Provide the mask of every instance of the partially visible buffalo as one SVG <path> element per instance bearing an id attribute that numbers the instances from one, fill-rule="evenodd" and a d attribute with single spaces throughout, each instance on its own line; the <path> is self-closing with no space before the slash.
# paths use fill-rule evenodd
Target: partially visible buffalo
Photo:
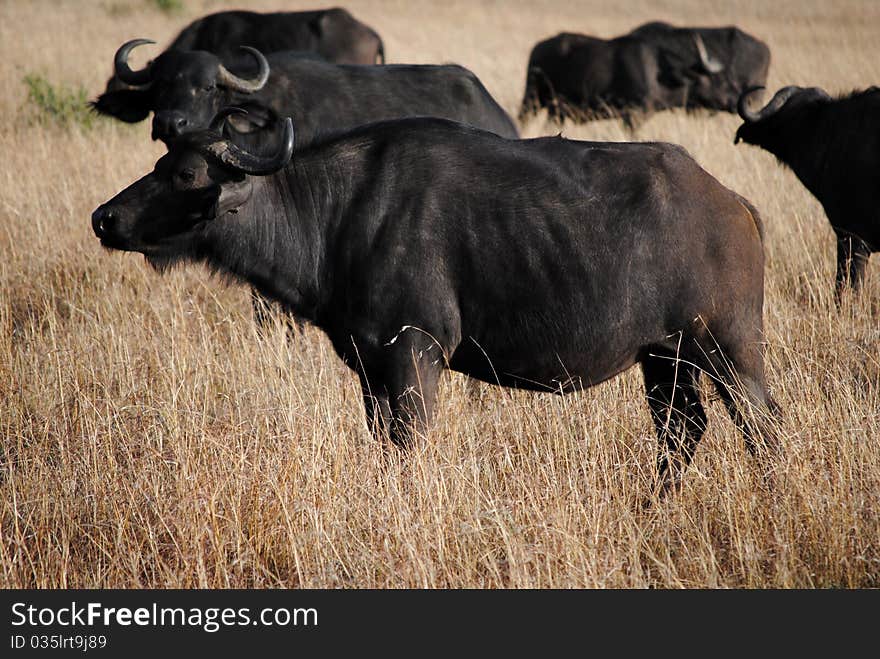
<path id="1" fill-rule="evenodd" d="M 577 121 L 620 116 L 632 128 L 636 116 L 674 107 L 703 108 L 733 112 L 741 92 L 750 86 L 764 84 L 769 66 L 770 54 L 767 45 L 735 27 L 713 28 L 679 28 L 655 21 L 644 25 L 626 35 L 609 40 L 578 34 L 564 33 L 535 45 L 530 55 L 525 92 L 520 115 L 521 120 L 541 108 L 547 108 L 551 119 L 560 122 L 567 117 Z"/>
<path id="2" fill-rule="evenodd" d="M 243 46 L 259 49 L 263 53 L 297 51 L 303 56 L 317 57 L 334 63 L 367 65 L 385 62 L 383 41 L 373 29 L 357 20 L 345 9 L 333 8 L 313 11 L 265 13 L 237 10 L 217 12 L 195 20 L 181 31 L 164 52 L 175 50 L 206 51 L 214 54 L 224 61 L 238 56 Z M 111 92 L 127 88 L 127 84 L 114 73 L 108 81 L 104 92 Z"/>
<path id="3" fill-rule="evenodd" d="M 836 298 L 838 303 L 846 287 L 860 288 L 871 252 L 880 251 L 880 121 L 880 88 L 874 87 L 835 99 L 819 88 L 789 86 L 779 90 L 763 109 L 754 112 L 747 107 L 747 98 L 754 90 L 747 90 L 739 101 L 739 113 L 744 122 L 736 132 L 735 143 L 742 141 L 759 146 L 773 154 L 793 171 L 804 185 L 822 204 L 837 238 Z"/>
<path id="4" fill-rule="evenodd" d="M 691 82 L 686 107 L 735 112 L 740 94 L 748 88 L 765 85 L 770 65 L 770 49 L 764 42 L 734 26 L 712 28 L 702 27 L 675 27 L 662 22 L 651 22 L 637 28 L 630 33 L 647 41 L 657 48 L 661 61 L 661 75 L 670 77 L 662 80 L 665 85 L 674 86 Z"/>
<path id="5" fill-rule="evenodd" d="M 210 129 L 173 140 L 154 170 L 99 207 L 92 216 L 92 228 L 105 247 L 140 252 L 159 268 L 178 261 L 204 262 L 251 284 L 324 330 L 338 353 L 360 377 L 368 423 L 377 434 L 405 446 L 431 423 L 441 371 L 449 369 L 504 386 L 556 393 L 587 389 L 639 363 L 644 374 L 646 396 L 661 444 L 658 466 L 662 487 L 668 489 L 691 458 L 708 422 L 697 387 L 700 371 L 707 371 L 754 453 L 774 439 L 765 422 L 774 408 L 765 384 L 762 319 L 764 259 L 760 219 L 753 206 L 704 171 L 680 146 L 658 143 L 594 143 L 551 138 L 512 140 L 443 119 L 421 118 L 375 123 L 295 151 L 290 120 L 271 156 L 255 156 L 221 137 L 222 112 Z"/>
<path id="6" fill-rule="evenodd" d="M 262 13 L 247 11 L 222 11 L 198 19 L 182 30 L 168 48 L 179 50 L 205 50 L 223 58 L 236 55 L 240 46 L 254 47 L 265 53 L 285 51 L 306 51 L 318 54 L 328 61 L 341 64 L 384 64 L 384 45 L 376 31 L 356 19 L 344 8 L 332 8 L 313 11 Z"/>
<path id="7" fill-rule="evenodd" d="M 152 138 L 168 141 L 185 132 L 206 128 L 214 115 L 223 107 L 234 105 L 248 110 L 247 118 L 237 119 L 236 129 L 246 133 L 263 133 L 263 139 L 279 130 L 281 117 L 291 117 L 297 122 L 299 144 L 309 143 L 319 131 L 334 132 L 377 121 L 412 116 L 432 116 L 459 121 L 511 138 L 518 137 L 514 124 L 473 73 L 459 65 L 384 65 L 378 66 L 338 65 L 285 52 L 264 56 L 256 49 L 245 47 L 245 59 L 226 66 L 216 55 L 202 51 L 165 51 L 144 69 L 133 71 L 126 62 L 131 49 L 148 41 L 139 38 L 122 45 L 115 56 L 115 75 L 131 88 L 104 93 L 92 105 L 99 112 L 129 122 L 141 121 L 154 112 Z"/>

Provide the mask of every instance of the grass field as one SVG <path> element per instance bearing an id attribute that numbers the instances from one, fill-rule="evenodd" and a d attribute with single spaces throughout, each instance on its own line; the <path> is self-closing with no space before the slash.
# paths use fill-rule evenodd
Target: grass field
<path id="1" fill-rule="evenodd" d="M 46 116 L 28 96 L 27 75 L 92 97 L 104 88 L 116 48 L 126 39 L 148 36 L 164 46 L 191 18 L 226 7 L 312 8 L 299 0 L 230 3 L 184 0 L 182 12 L 166 14 L 145 0 L 6 0 L 0 4 L 0 256 L 0 587 L 879 587 L 880 573 L 880 258 L 871 263 L 865 293 L 836 311 L 832 297 L 834 239 L 822 209 L 792 175 L 759 149 L 731 143 L 739 120 L 729 115 L 662 113 L 646 121 L 635 138 L 682 143 L 711 174 L 756 203 L 767 227 L 766 303 L 768 381 L 785 414 L 780 426 L 785 449 L 776 489 L 769 493 L 719 401 L 708 404 L 709 428 L 680 492 L 643 513 L 637 504 L 650 488 L 656 442 L 637 369 L 583 393 L 562 398 L 493 388 L 450 373 L 443 377 L 436 422 L 428 440 L 405 461 L 388 461 L 363 424 L 358 384 L 317 329 L 289 342 L 280 325 L 262 339 L 254 331 L 247 292 L 191 266 L 160 277 L 137 255 L 102 251 L 90 228 L 91 210 L 150 169 L 164 148 L 149 140 L 149 122 L 130 126 L 96 118 L 91 125 Z M 880 4 L 874 2 L 646 0 L 627 2 L 415 2 L 364 0 L 345 5 L 382 34 L 389 62 L 458 62 L 472 69 L 512 115 L 519 109 L 529 49 L 537 40 L 564 30 L 612 36 L 653 18 L 684 24 L 736 24 L 768 42 L 773 54 L 769 86 L 818 85 L 836 94 L 880 82 Z M 617 122 L 564 127 L 568 138 L 630 139 Z M 527 136 L 558 132 L 540 117 L 522 128 Z M 134 66 L 159 51 L 151 47 L 135 51 Z"/>

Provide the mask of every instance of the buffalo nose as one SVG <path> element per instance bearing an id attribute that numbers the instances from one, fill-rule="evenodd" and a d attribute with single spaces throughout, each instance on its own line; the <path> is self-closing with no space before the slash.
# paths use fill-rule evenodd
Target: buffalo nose
<path id="1" fill-rule="evenodd" d="M 187 118 L 180 113 L 172 112 L 163 112 L 156 115 L 155 119 L 154 134 L 153 138 L 158 138 L 177 137 L 184 133 L 188 124 Z"/>
<path id="2" fill-rule="evenodd" d="M 113 229 L 117 221 L 117 216 L 112 209 L 106 208 L 102 206 L 95 210 L 92 215 L 92 224 L 94 233 L 100 238 L 106 237 Z"/>

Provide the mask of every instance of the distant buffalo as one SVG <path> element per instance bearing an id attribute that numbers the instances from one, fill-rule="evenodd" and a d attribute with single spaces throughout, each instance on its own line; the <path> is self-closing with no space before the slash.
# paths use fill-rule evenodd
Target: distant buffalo
<path id="1" fill-rule="evenodd" d="M 241 46 L 256 48 L 266 54 L 283 51 L 298 51 L 312 54 L 328 61 L 341 64 L 371 64 L 384 63 L 385 59 L 383 42 L 375 30 L 354 18 L 347 10 L 339 8 L 311 11 L 264 13 L 238 10 L 217 12 L 195 20 L 181 31 L 166 50 L 206 51 L 215 54 L 222 60 L 239 56 Z M 106 92 L 122 88 L 125 84 L 114 75 L 108 82 Z"/>
<path id="2" fill-rule="evenodd" d="M 658 143 L 599 143 L 550 138 L 511 140 L 448 120 L 417 118 L 369 124 L 295 151 L 290 120 L 270 156 L 250 153 L 222 137 L 222 122 L 231 109 L 220 114 L 209 129 L 176 138 L 151 172 L 96 209 L 91 224 L 104 247 L 140 252 L 159 268 L 181 261 L 200 262 L 248 282 L 325 331 L 337 353 L 360 377 L 368 424 L 376 434 L 404 447 L 427 429 L 434 413 L 440 375 L 447 368 L 498 385 L 554 393 L 582 390 L 640 364 L 645 378 L 645 393 L 661 445 L 658 463 L 661 488 L 671 486 L 692 457 L 707 424 L 698 386 L 699 373 L 706 370 L 754 453 L 774 440 L 768 417 L 775 409 L 765 383 L 762 321 L 764 266 L 761 223 L 756 209 L 701 168 L 680 146 Z"/>
<path id="3" fill-rule="evenodd" d="M 375 30 L 354 18 L 347 10 L 340 8 L 313 11 L 262 13 L 248 11 L 222 11 L 198 19 L 182 30 L 168 48 L 179 50 L 202 50 L 214 53 L 222 58 L 236 55 L 240 46 L 251 46 L 267 53 L 293 50 L 312 52 L 331 62 L 342 64 L 384 64 L 384 48 L 382 40 Z"/>
<path id="4" fill-rule="evenodd" d="M 599 118 L 620 117 L 632 128 L 640 115 L 674 107 L 697 108 L 734 112 L 740 94 L 744 89 L 765 83 L 771 54 L 767 45 L 736 27 L 712 28 L 679 28 L 658 21 L 640 26 L 628 34 L 609 40 L 578 34 L 564 33 L 536 45 L 530 54 L 525 93 L 519 118 L 524 119 L 540 108 L 547 108 L 551 120 L 562 122 L 566 117 L 578 122 Z"/>
<path id="5" fill-rule="evenodd" d="M 744 141 L 767 150 L 792 169 L 803 184 L 822 204 L 837 237 L 836 298 L 838 302 L 848 285 L 858 290 L 862 282 L 871 252 L 880 251 L 880 116 L 880 88 L 874 87 L 835 99 L 819 88 L 787 87 L 780 89 L 763 109 L 755 112 L 747 108 L 747 98 L 754 90 L 748 90 L 741 95 L 738 110 L 744 122 L 736 132 L 735 142 Z"/>

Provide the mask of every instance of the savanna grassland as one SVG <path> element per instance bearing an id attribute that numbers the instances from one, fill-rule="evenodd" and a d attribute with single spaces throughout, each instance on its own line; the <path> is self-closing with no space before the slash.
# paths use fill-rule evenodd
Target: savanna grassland
<path id="1" fill-rule="evenodd" d="M 92 233 L 89 217 L 96 206 L 151 169 L 164 147 L 149 140 L 149 122 L 129 126 L 79 112 L 80 102 L 103 91 L 117 46 L 135 36 L 158 41 L 132 54 L 139 66 L 192 18 L 221 8 L 296 9 L 317 6 L 300 0 L 245 2 L 182 0 L 182 9 L 169 13 L 144 0 L 0 0 L 0 521 L 0 587 L 880 587 L 880 257 L 871 264 L 865 292 L 835 309 L 832 293 L 834 238 L 822 209 L 792 175 L 762 150 L 731 141 L 739 121 L 735 116 L 666 112 L 646 120 L 635 138 L 679 142 L 713 175 L 754 202 L 766 221 L 766 330 L 768 381 L 784 411 L 779 430 L 785 449 L 770 491 L 719 400 L 708 404 L 709 428 L 680 492 L 643 512 L 638 504 L 650 489 L 657 444 L 637 369 L 583 393 L 561 397 L 494 388 L 450 373 L 443 377 L 435 424 L 426 440 L 405 460 L 389 459 L 365 429 L 356 377 L 339 362 L 327 340 L 312 327 L 290 341 L 281 322 L 263 338 L 254 330 L 247 291 L 191 266 L 160 276 L 137 255 L 105 252 Z M 513 116 L 519 110 L 529 49 L 537 40 L 563 30 L 613 36 L 650 19 L 708 25 L 735 23 L 769 43 L 773 55 L 768 86 L 819 85 L 836 94 L 880 82 L 880 4 L 874 2 L 646 0 L 627 2 L 404 2 L 353 0 L 345 6 L 383 35 L 388 62 L 458 62 L 472 69 Z M 612 140 L 631 139 L 617 121 L 563 127 L 567 137 Z M 541 116 L 520 128 L 528 136 L 559 132 Z"/>

